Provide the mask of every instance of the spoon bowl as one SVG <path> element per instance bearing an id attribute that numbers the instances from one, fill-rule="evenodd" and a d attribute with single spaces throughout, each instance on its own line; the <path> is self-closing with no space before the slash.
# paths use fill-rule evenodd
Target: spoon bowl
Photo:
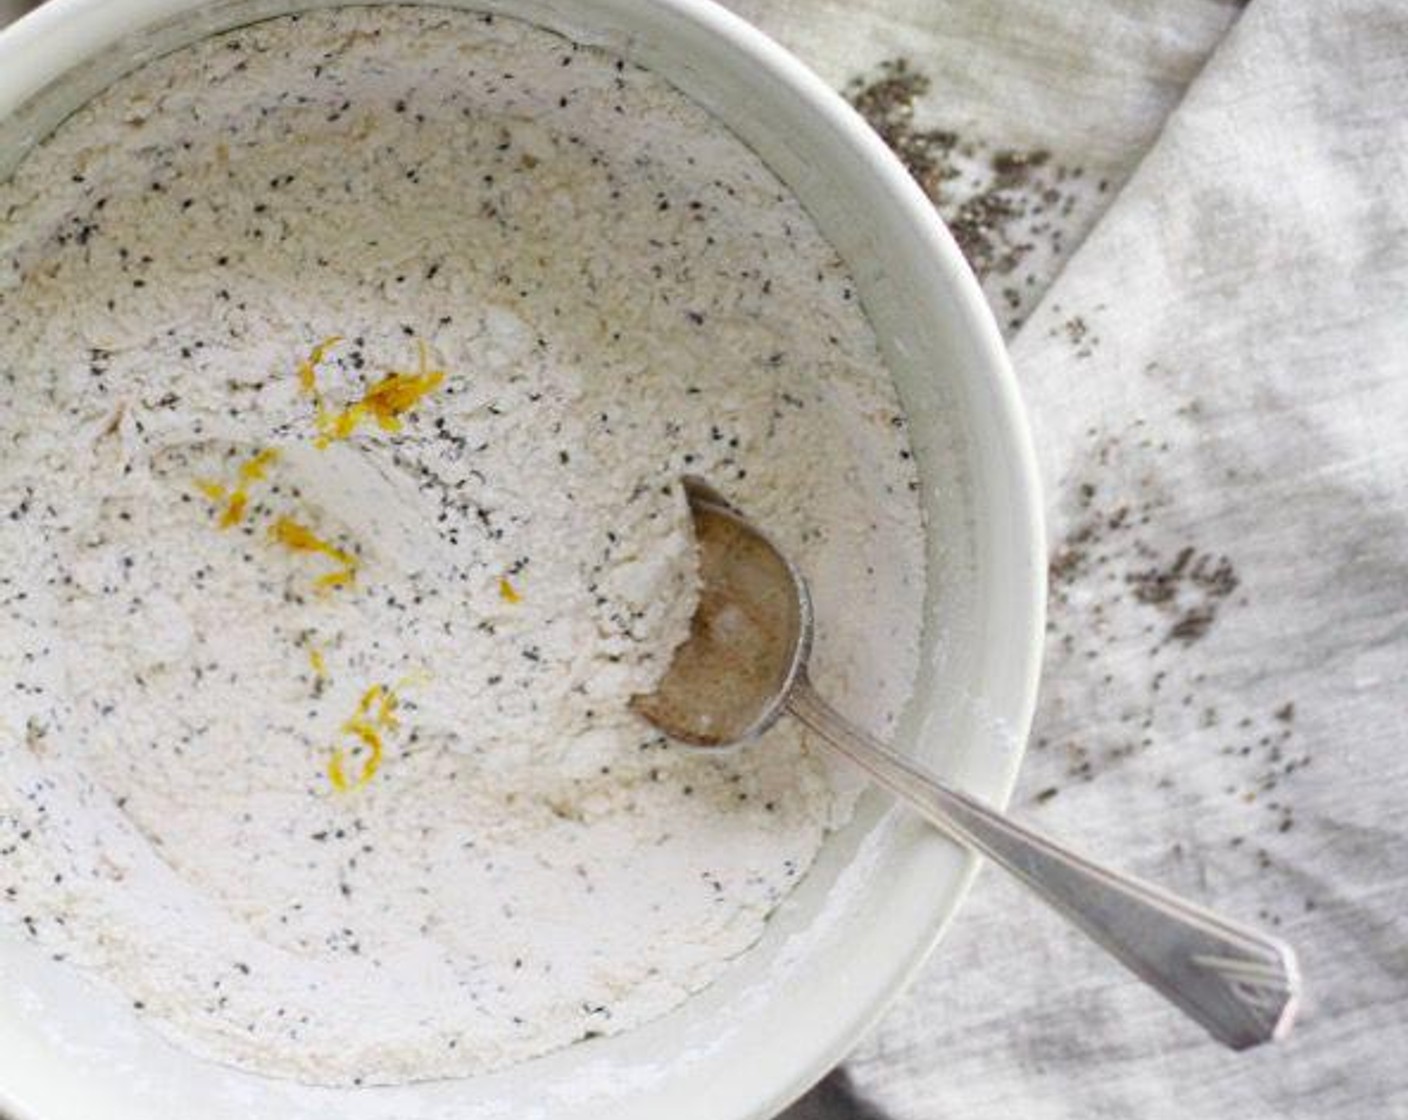
<path id="1" fill-rule="evenodd" d="M 689 476 L 682 481 L 690 506 L 699 559 L 700 595 L 687 640 L 675 651 L 669 670 L 654 692 L 634 697 L 630 706 L 674 740 L 696 747 L 725 748 L 757 738 L 785 713 L 788 697 L 807 663 L 812 640 L 813 613 L 806 581 L 781 551 L 704 481 Z"/>

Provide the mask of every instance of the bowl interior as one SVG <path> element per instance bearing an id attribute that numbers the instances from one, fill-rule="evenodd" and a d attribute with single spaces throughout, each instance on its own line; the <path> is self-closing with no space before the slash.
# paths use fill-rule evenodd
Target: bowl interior
<path id="1" fill-rule="evenodd" d="M 958 251 L 902 168 L 837 97 L 790 56 L 708 0 L 436 0 L 439 6 L 498 11 L 622 54 L 660 73 L 734 130 L 789 185 L 851 268 L 907 410 L 921 478 L 930 575 L 920 675 L 899 735 L 900 746 L 966 789 L 999 804 L 1007 797 L 1024 746 L 1039 659 L 1044 563 L 1035 474 L 1020 407 L 995 326 Z M 49 961 L 13 934 L 0 937 L 0 1108 L 17 1120 L 149 1120 L 153 1117 L 394 1120 L 600 1116 L 722 1120 L 769 1115 L 830 1068 L 924 956 L 960 900 L 973 868 L 963 852 L 871 794 L 848 827 L 829 838 L 814 869 L 774 917 L 764 938 L 712 987 L 666 1017 L 626 1034 L 585 1044 L 479 1079 L 370 1090 L 323 1090 L 244 1074 L 185 1054 L 136 1020 L 118 994 Z M 0 176 L 79 105 L 141 62 L 213 33 L 286 12 L 334 5 L 338 0 L 54 0 L 0 36 Z"/>

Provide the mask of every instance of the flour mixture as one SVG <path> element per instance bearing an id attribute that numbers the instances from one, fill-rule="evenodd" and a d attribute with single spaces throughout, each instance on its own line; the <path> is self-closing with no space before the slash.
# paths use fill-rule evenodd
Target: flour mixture
<path id="1" fill-rule="evenodd" d="M 713 980 L 752 942 L 850 804 L 794 725 L 783 723 L 764 747 L 717 759 L 673 749 L 625 707 L 657 680 L 686 631 L 696 586 L 681 474 L 701 474 L 766 525 L 813 579 L 820 628 L 816 672 L 827 695 L 882 734 L 907 699 L 923 585 L 920 524 L 903 418 L 846 271 L 794 200 L 747 149 L 658 78 L 610 56 L 512 22 L 435 9 L 384 7 L 325 11 L 239 29 L 144 66 L 68 120 L 0 191 L 0 916 L 184 1046 L 251 1069 L 313 1082 L 366 1084 L 471 1074 L 649 1021 Z"/>

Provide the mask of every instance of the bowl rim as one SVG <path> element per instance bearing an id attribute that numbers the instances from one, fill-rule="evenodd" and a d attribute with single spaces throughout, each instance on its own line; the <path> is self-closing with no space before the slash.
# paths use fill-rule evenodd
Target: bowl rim
<path id="1" fill-rule="evenodd" d="M 1045 530 L 1035 449 L 1016 378 L 993 313 L 950 231 L 900 160 L 846 100 L 799 59 L 759 29 L 713 0 L 616 0 L 636 7 L 660 9 L 717 39 L 751 65 L 759 67 L 841 137 L 876 178 L 876 203 L 892 207 L 924 252 L 936 264 L 981 360 L 1011 488 L 1021 507 L 1010 512 L 1022 600 L 1012 604 L 1009 614 L 1025 622 L 1017 636 L 1021 647 L 1007 650 L 1016 701 L 1001 717 L 1012 738 L 1012 749 L 987 769 L 991 778 L 972 791 L 999 807 L 1007 805 L 1016 783 L 1035 707 L 1043 644 L 1046 592 Z M 769 1075 L 770 1088 L 745 1100 L 727 1091 L 710 1104 L 710 1115 L 725 1120 L 774 1116 L 829 1072 L 882 1014 L 922 965 L 963 902 L 976 874 L 978 858 L 968 854 L 954 889 L 923 904 L 891 959 L 872 964 L 862 998 L 848 998 L 846 1011 L 818 1027 L 807 1057 Z M 0 118 L 10 114 L 71 67 L 131 33 L 207 5 L 209 0 L 49 0 L 0 31 Z M 954 858 L 946 846 L 909 844 L 902 857 L 919 873 L 935 870 Z M 455 0 L 455 5 L 496 12 L 533 22 L 512 0 Z M 395 4 L 399 0 L 288 0 L 286 12 L 343 4 Z M 43 1119 L 1 1084 L 0 1103 L 19 1120 Z M 560 13 L 573 6 L 558 0 L 546 0 L 539 6 Z"/>

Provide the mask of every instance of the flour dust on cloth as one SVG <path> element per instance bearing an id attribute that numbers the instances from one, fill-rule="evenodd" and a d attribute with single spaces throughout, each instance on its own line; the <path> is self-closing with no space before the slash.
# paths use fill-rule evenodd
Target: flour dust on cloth
<path id="1" fill-rule="evenodd" d="M 1408 439 L 1408 191 L 1408 9 L 1397 3 L 1302 4 L 1255 0 L 1172 117 L 1154 149 L 1015 340 L 1014 357 L 1035 424 L 1048 494 L 1052 556 L 1051 635 L 1040 712 L 1015 809 L 1028 819 L 1158 882 L 1280 932 L 1301 951 L 1309 994 L 1298 1030 L 1286 1044 L 1238 1055 L 1222 1051 L 996 874 L 984 876 L 936 959 L 847 1064 L 850 1087 L 872 1112 L 900 1120 L 1125 1117 L 1363 1118 L 1408 1117 L 1408 856 L 1402 714 L 1408 695 Z"/>

